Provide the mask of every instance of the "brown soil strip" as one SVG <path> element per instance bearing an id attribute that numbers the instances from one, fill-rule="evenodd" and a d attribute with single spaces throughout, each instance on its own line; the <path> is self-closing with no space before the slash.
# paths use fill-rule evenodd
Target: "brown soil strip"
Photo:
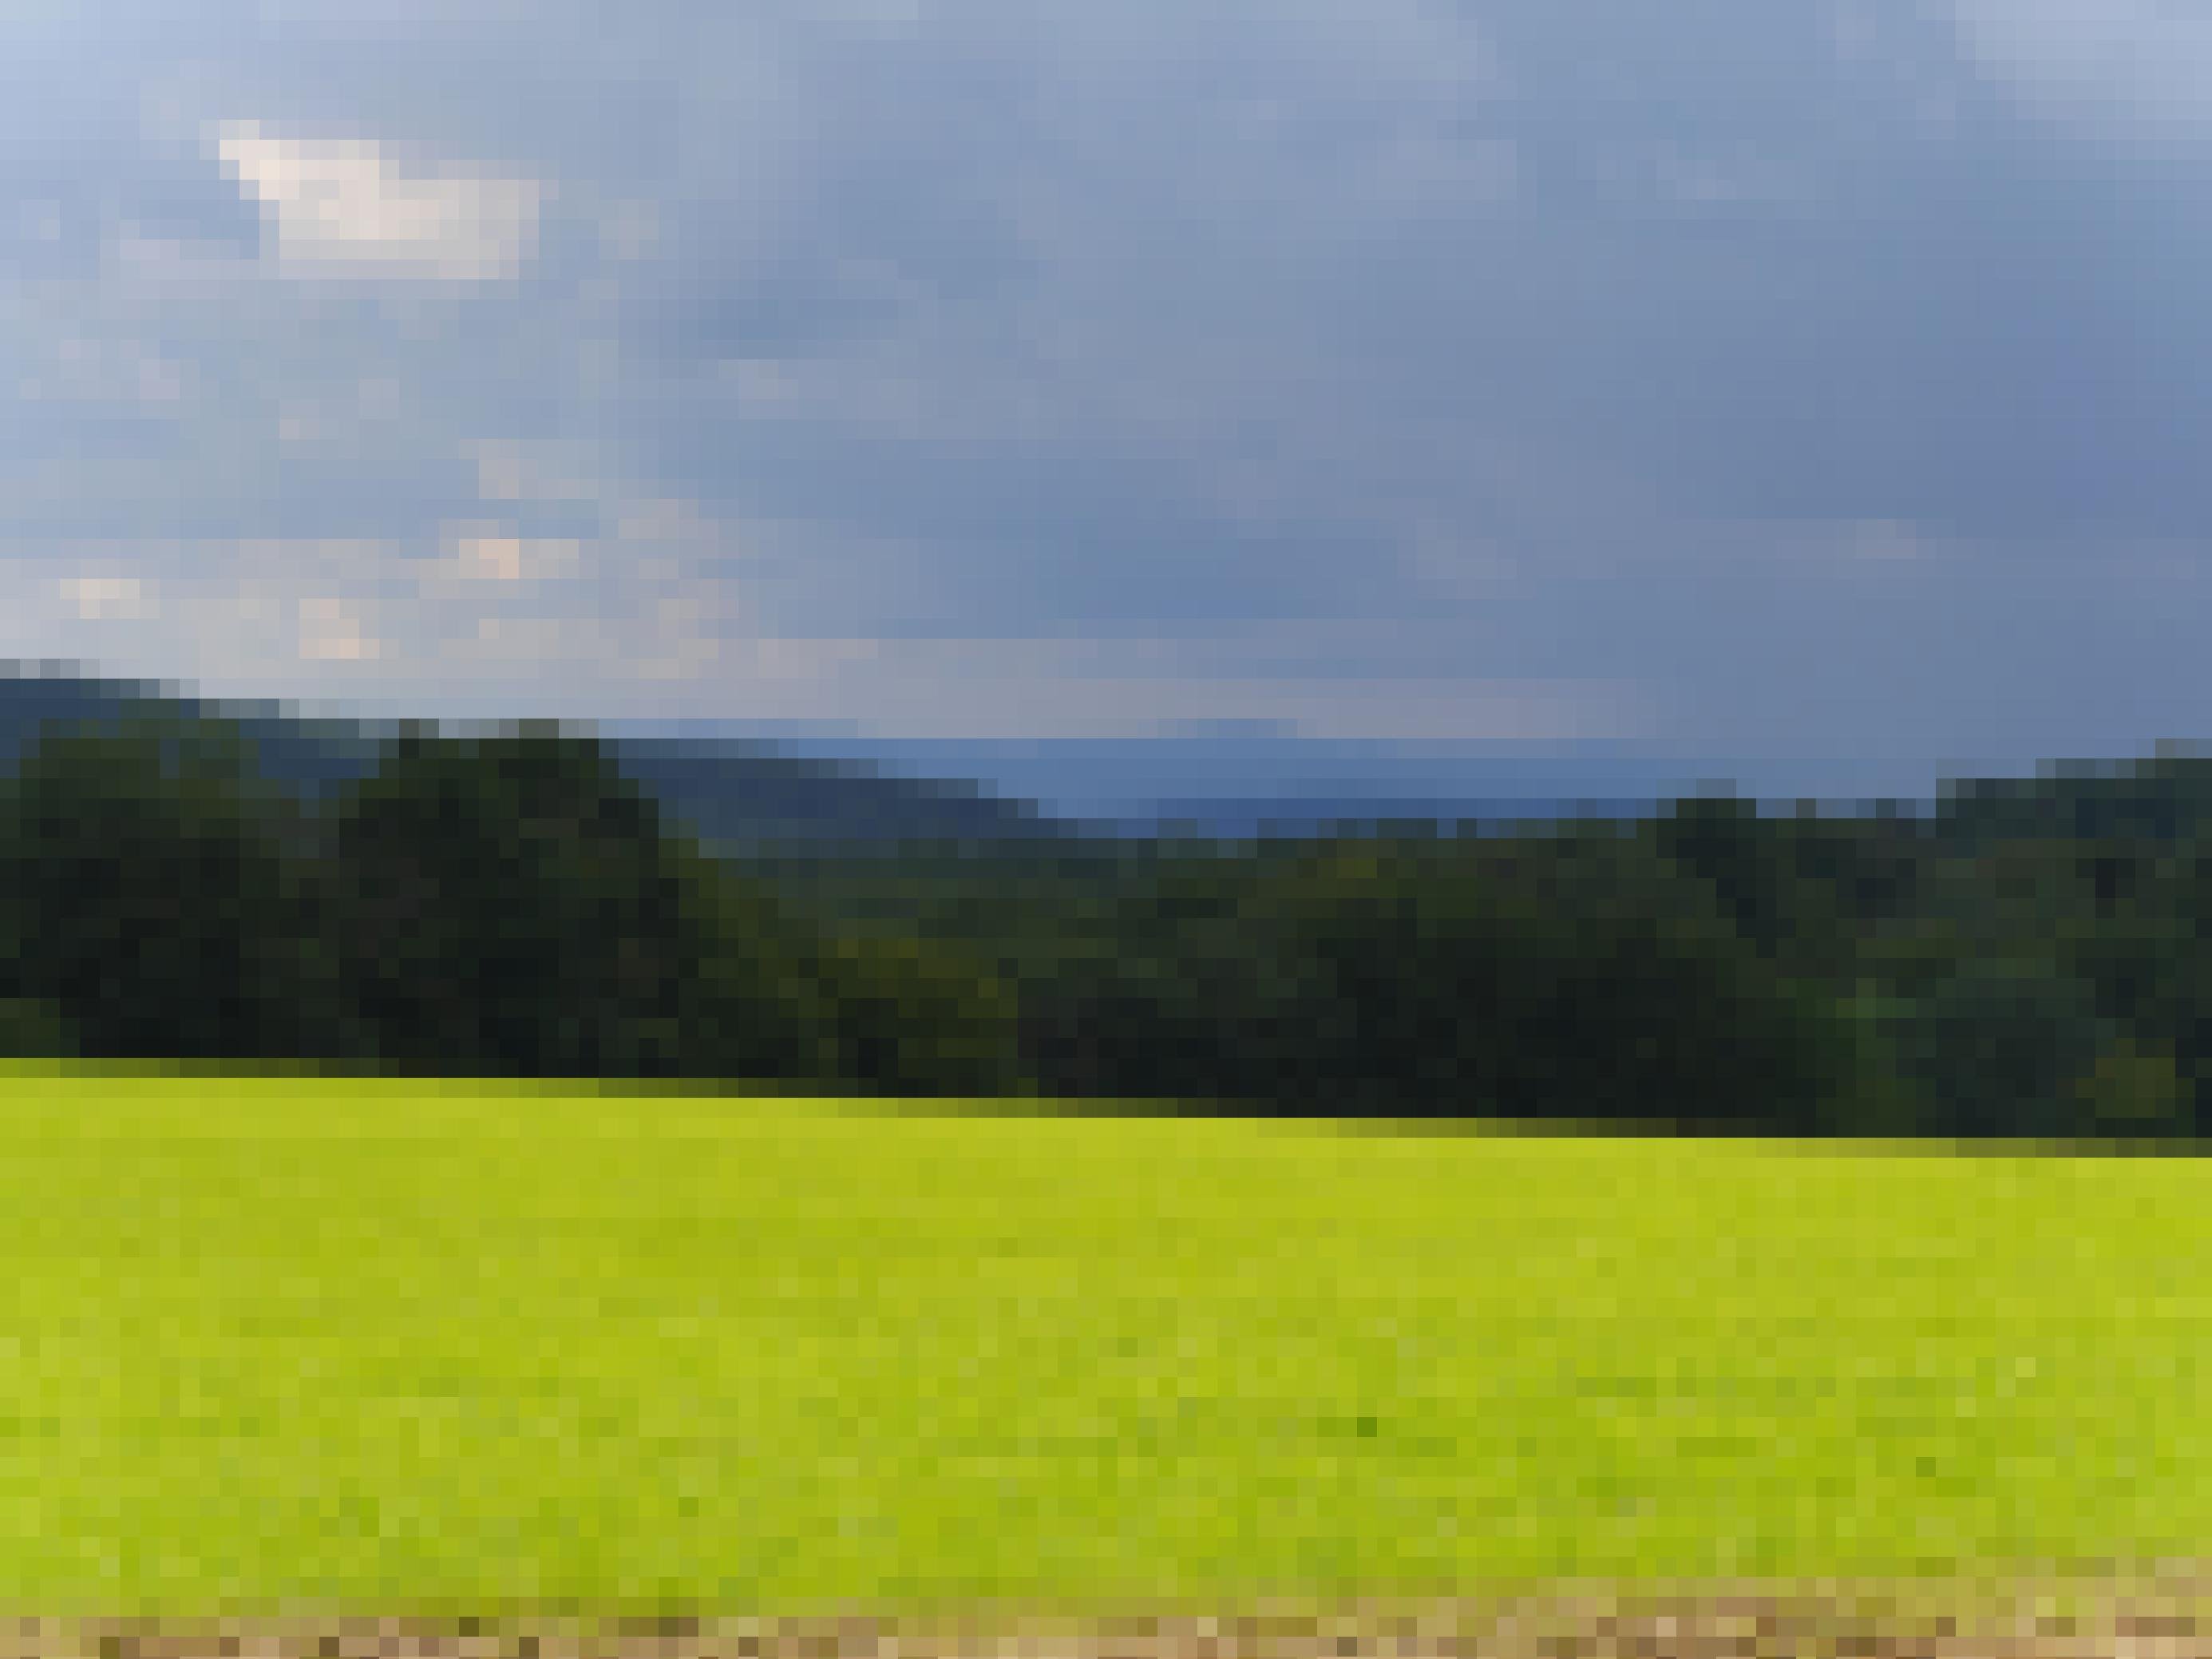
<path id="1" fill-rule="evenodd" d="M 863 1618 L 601 1620 L 351 1619 L 168 1623 L 139 1620 L 0 1620 L 0 1659 L 2212 1659 L 2212 1577 L 2160 1577 L 2140 1581 L 2048 1580 L 2003 1588 L 1920 1581 L 1902 1586 L 1557 1591 L 1486 1601 L 1438 1600 L 1208 1618 L 1183 1614 L 1073 1622 L 952 1618 L 921 1622 Z"/>

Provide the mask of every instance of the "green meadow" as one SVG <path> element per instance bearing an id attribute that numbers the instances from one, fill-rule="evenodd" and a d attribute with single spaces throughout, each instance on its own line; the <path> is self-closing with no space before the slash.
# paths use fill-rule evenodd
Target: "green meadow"
<path id="1" fill-rule="evenodd" d="M 1392 1133 L 1230 1121 L 916 1113 L 848 1105 L 417 1082 L 38 1073 L 0 1078 L 0 1606 L 53 1616 L 222 1617 L 270 1612 L 900 1613 L 996 1606 L 1062 1612 L 1449 1594 L 1559 1581 L 1996 1576 L 2203 1556 L 2212 1515 L 2212 1176 L 2198 1161 L 1728 1142 Z"/>

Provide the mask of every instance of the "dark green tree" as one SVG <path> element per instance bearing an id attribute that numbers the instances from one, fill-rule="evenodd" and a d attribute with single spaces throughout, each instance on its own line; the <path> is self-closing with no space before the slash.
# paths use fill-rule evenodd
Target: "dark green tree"
<path id="1" fill-rule="evenodd" d="M 332 839 L 344 920 L 340 933 L 344 983 L 386 1061 L 399 1067 L 556 1076 L 738 1075 L 757 1066 L 775 1076 L 811 1066 L 820 1034 L 803 1028 L 819 1011 L 805 962 L 789 960 L 775 906 L 732 873 L 707 865 L 662 828 L 654 803 L 620 773 L 596 740 L 532 725 L 484 738 L 447 738 L 414 728 L 400 737 L 376 772 L 334 803 Z"/>
<path id="2" fill-rule="evenodd" d="M 18 1042 L 36 1040 L 31 1026 L 51 1017 L 88 1055 L 243 1060 L 301 1054 L 332 1015 L 331 967 L 318 941 L 310 827 L 295 802 L 259 781 L 249 747 L 229 725 L 212 720 L 143 718 L 120 726 L 47 732 L 0 788 L 0 908 L 5 915 L 7 993 L 43 1010 Z"/>
<path id="3" fill-rule="evenodd" d="M 1712 896 L 1632 843 L 1591 838 L 1553 851 L 1542 884 L 1513 878 L 1473 858 L 1458 867 L 1360 848 L 1304 872 L 1287 894 L 1282 949 L 1312 966 L 1275 1025 L 1288 1041 L 1278 1050 L 1272 1085 L 1282 1096 L 1385 1111 L 1664 1121 L 1686 1125 L 1808 1130 L 1822 1126 L 1856 1081 L 1851 1035 L 1827 999 L 1780 980 L 1713 906 Z"/>

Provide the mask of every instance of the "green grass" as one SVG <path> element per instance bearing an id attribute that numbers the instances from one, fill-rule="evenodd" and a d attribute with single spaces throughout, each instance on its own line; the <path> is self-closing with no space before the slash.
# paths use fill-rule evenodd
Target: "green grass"
<path id="1" fill-rule="evenodd" d="M 386 1081 L 54 1075 L 0 1076 L 0 1607 L 62 1616 L 223 1616 L 285 1610 L 723 1612 L 1232 1605 L 1274 1595 L 1425 1595 L 1553 1579 L 1949 1575 L 2203 1556 L 2212 1520 L 2212 1166 L 2184 1160 L 1934 1156 L 1734 1143 L 1352 1135 L 1241 1122 L 866 1114 L 822 1103 L 621 1097 Z"/>

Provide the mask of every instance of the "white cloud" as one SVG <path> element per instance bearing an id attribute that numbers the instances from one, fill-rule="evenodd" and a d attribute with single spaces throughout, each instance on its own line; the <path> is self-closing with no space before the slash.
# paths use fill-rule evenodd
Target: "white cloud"
<path id="1" fill-rule="evenodd" d="M 141 578 L 125 576 L 87 576 L 63 578 L 55 586 L 76 617 L 82 621 L 143 620 L 154 616 L 151 585 Z"/>
<path id="2" fill-rule="evenodd" d="M 359 605 L 339 597 L 324 595 L 303 597 L 299 605 L 298 655 L 305 661 L 359 661 L 374 659 L 383 653 L 381 641 L 365 631 Z"/>
<path id="3" fill-rule="evenodd" d="M 514 584 L 574 575 L 583 568 L 584 545 L 575 538 L 523 537 L 495 522 L 467 522 L 447 526 L 443 540 L 447 556 L 440 571 L 465 580 Z"/>
<path id="4" fill-rule="evenodd" d="M 374 143 L 363 140 L 312 141 L 271 135 L 253 121 L 224 123 L 216 133 L 216 150 L 225 172 L 274 215 L 279 268 L 301 275 L 358 275 L 452 281 L 512 278 L 534 248 L 540 204 L 547 188 L 537 181 L 463 170 L 441 163 L 427 171 L 404 169 Z"/>

